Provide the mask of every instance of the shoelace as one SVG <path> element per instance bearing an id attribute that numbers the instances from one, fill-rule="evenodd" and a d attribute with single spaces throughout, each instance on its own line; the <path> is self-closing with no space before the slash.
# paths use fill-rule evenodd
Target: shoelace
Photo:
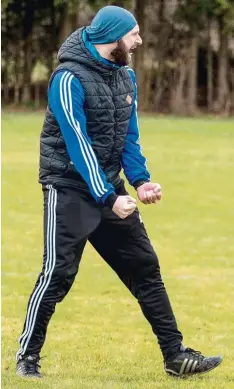
<path id="1" fill-rule="evenodd" d="M 45 357 L 45 356 L 43 357 L 39 357 L 32 360 L 28 359 L 25 360 L 26 364 L 26 368 L 28 373 L 31 374 L 31 373 L 33 374 L 35 373 L 40 374 L 39 370 L 41 367 L 40 363 L 39 365 L 39 360 L 44 359 Z"/>
<path id="2" fill-rule="evenodd" d="M 39 368 L 41 368 L 40 363 L 39 365 L 39 360 L 33 360 L 35 361 L 27 360 L 25 362 L 28 375 L 29 374 L 33 374 L 35 373 L 39 374 Z"/>
<path id="3" fill-rule="evenodd" d="M 193 354 L 198 360 L 203 360 L 204 358 L 204 357 L 201 353 L 200 351 L 195 350 L 191 348 L 186 348 L 185 351 L 186 352 Z"/>

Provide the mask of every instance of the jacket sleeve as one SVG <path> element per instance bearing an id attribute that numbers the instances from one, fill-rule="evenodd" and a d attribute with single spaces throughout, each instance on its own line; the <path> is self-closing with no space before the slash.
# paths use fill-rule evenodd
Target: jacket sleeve
<path id="1" fill-rule="evenodd" d="M 135 74 L 132 69 L 128 68 L 129 74 L 133 82 L 135 91 L 134 102 L 132 112 L 129 123 L 128 130 L 122 155 L 122 165 L 125 175 L 129 182 L 131 186 L 137 187 L 139 183 L 146 182 L 150 182 L 150 175 L 146 163 L 146 158 L 142 154 L 142 153 L 139 141 L 140 140 L 139 127 L 137 112 L 137 90 Z"/>
<path id="2" fill-rule="evenodd" d="M 107 202 L 112 198 L 113 203 L 116 197 L 113 186 L 107 182 L 105 175 L 99 164 L 95 154 L 92 148 L 91 141 L 88 136 L 86 129 L 86 118 L 83 107 L 85 98 L 83 88 L 79 80 L 71 73 L 67 71 L 62 71 L 55 75 L 50 86 L 48 98 L 49 105 L 58 122 L 65 141 L 68 153 L 76 169 L 81 175 L 88 185 L 91 193 L 96 201 L 103 204 Z"/>

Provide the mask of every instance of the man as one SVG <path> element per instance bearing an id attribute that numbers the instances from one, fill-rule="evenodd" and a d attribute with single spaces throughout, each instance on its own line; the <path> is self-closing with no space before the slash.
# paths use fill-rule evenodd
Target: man
<path id="1" fill-rule="evenodd" d="M 158 259 L 151 245 L 138 211 L 136 207 L 136 200 L 129 196 L 119 175 L 122 168 L 130 184 L 135 187 L 139 200 L 145 204 L 153 204 L 161 199 L 161 186 L 151 182 L 145 159 L 141 153 L 137 115 L 137 91 L 134 71 L 128 67 L 132 51 L 142 43 L 137 22 L 131 13 L 119 7 L 107 6 L 99 11 L 89 27 L 78 29 L 65 41 L 58 53 L 59 65 L 52 75 L 49 84 L 48 106 L 41 135 L 40 152 L 40 182 L 43 186 L 44 198 L 44 248 L 43 267 L 29 300 L 23 332 L 20 338 L 20 348 L 17 354 L 17 375 L 41 377 L 39 369 L 40 352 L 44 342 L 48 324 L 58 302 L 62 301 L 71 287 L 77 273 L 84 247 L 88 240 L 102 257 L 113 269 L 138 301 L 144 315 L 149 322 L 157 338 L 163 355 L 166 372 L 177 376 L 207 372 L 222 363 L 220 357 L 205 357 L 199 353 L 182 345 L 182 335 L 178 328 L 160 273 Z"/>

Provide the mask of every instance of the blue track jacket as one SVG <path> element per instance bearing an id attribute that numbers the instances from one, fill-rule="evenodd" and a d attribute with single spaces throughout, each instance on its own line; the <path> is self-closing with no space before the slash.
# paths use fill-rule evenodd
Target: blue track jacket
<path id="1" fill-rule="evenodd" d="M 92 143 L 87 133 L 86 126 L 86 117 L 83 109 L 85 98 L 84 90 L 79 80 L 71 73 L 67 71 L 62 71 L 55 74 L 49 89 L 48 98 L 49 105 L 59 125 L 63 135 L 69 155 L 76 169 L 81 175 L 88 185 L 91 193 L 97 202 L 104 204 L 109 195 L 115 192 L 112 184 L 108 183 L 104 173 L 98 161 L 92 148 Z M 135 73 L 131 68 L 127 67 L 127 69 L 134 85 L 135 90 L 134 103 L 133 109 L 129 123 L 128 131 L 122 155 L 121 161 L 125 176 L 131 185 L 140 180 L 149 181 L 150 177 L 146 164 L 146 160 L 141 152 L 141 148 L 139 144 L 139 129 L 137 113 L 137 89 Z M 105 63 L 112 64 L 113 68 L 117 66 L 100 56 L 95 47 L 88 41 L 84 29 L 83 39 L 87 48 L 95 58 Z M 78 126 L 80 131 L 76 131 Z M 69 111 L 66 107 L 70 107 Z"/>

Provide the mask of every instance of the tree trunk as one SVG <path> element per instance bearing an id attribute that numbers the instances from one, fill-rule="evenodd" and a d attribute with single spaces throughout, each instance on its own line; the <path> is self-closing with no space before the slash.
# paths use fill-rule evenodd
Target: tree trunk
<path id="1" fill-rule="evenodd" d="M 35 84 L 35 91 L 34 104 L 36 109 L 38 109 L 40 106 L 40 84 L 41 83 L 37 82 Z"/>
<path id="2" fill-rule="evenodd" d="M 48 55 L 47 62 L 48 72 L 49 76 L 53 71 L 54 67 L 54 59 L 53 55 L 55 50 L 56 52 L 58 46 L 55 21 L 56 17 L 55 10 L 54 1 L 51 1 L 50 6 L 50 18 L 51 22 L 50 29 L 50 37 Z M 39 50 L 37 50 L 37 58 L 41 57 L 40 56 Z"/>
<path id="3" fill-rule="evenodd" d="M 186 61 L 183 60 L 185 59 L 181 59 L 178 63 L 179 67 L 177 71 L 176 69 L 175 72 L 178 72 L 178 81 L 176 82 L 174 88 L 172 85 L 171 92 L 171 102 L 170 100 L 171 109 L 172 113 L 177 114 L 183 114 L 186 112 L 184 100 L 184 87 L 187 76 L 187 65 Z"/>
<path id="4" fill-rule="evenodd" d="M 165 0 L 161 0 L 158 11 L 158 18 L 159 22 L 156 30 L 157 42 L 155 46 L 155 57 L 158 63 L 157 70 L 154 72 L 155 76 L 154 83 L 155 87 L 152 99 L 153 109 L 154 111 L 158 111 L 164 92 L 168 84 L 168 80 L 166 76 L 166 67 L 165 63 L 168 56 L 168 42 L 172 33 L 172 24 L 167 20 L 165 15 L 166 11 L 166 5 L 167 5 Z"/>
<path id="5" fill-rule="evenodd" d="M 22 99 L 22 103 L 27 104 L 31 101 L 30 90 L 31 83 L 32 63 L 32 34 L 34 22 L 35 6 L 34 1 L 30 0 L 25 0 L 24 5 L 24 10 L 23 33 L 23 38 L 24 44 L 23 49 L 24 55 L 23 78 L 23 86 Z"/>
<path id="6" fill-rule="evenodd" d="M 6 104 L 6 106 L 9 102 L 9 87 L 8 72 L 7 65 L 5 65 L 5 69 L 2 69 L 2 83 L 3 99 L 3 104 Z"/>
<path id="7" fill-rule="evenodd" d="M 7 81 L 6 82 L 3 87 L 3 98 L 4 104 L 8 104 L 9 102 L 9 87 Z"/>
<path id="8" fill-rule="evenodd" d="M 2 21 L 2 69 L 1 67 L 2 75 L 2 80 L 1 78 L 2 83 L 3 97 L 3 103 L 8 105 L 9 101 L 9 59 L 10 55 L 9 50 L 9 39 L 6 38 L 9 28 L 9 19 L 10 21 L 8 9 L 6 8 L 5 12 L 5 16 L 3 10 Z"/>
<path id="9" fill-rule="evenodd" d="M 234 71 L 233 67 L 230 66 L 229 76 L 231 88 L 230 95 L 230 111 L 229 113 L 230 115 L 234 115 Z"/>
<path id="10" fill-rule="evenodd" d="M 30 88 L 31 84 L 32 63 L 32 38 L 31 33 L 26 39 L 24 43 L 24 61 L 23 80 L 22 104 L 27 104 L 30 102 L 31 98 Z"/>
<path id="11" fill-rule="evenodd" d="M 144 59 L 145 36 L 145 8 L 147 1 L 137 0 L 135 2 L 135 16 L 138 22 L 138 23 L 140 30 L 140 34 L 143 41 L 143 42 L 142 46 L 137 48 L 135 53 L 134 54 L 134 66 L 136 73 L 138 88 L 138 103 L 140 110 L 150 102 L 145 101 L 144 84 L 145 80 Z"/>
<path id="12" fill-rule="evenodd" d="M 22 71 L 21 66 L 21 57 L 22 41 L 18 41 L 14 57 L 14 100 L 14 105 L 19 105 L 20 103 L 20 85 L 22 85 L 21 72 Z"/>
<path id="13" fill-rule="evenodd" d="M 64 4 L 61 13 L 61 27 L 59 35 L 59 46 L 63 43 L 70 34 L 72 31 L 69 14 L 69 11 L 68 4 Z"/>
<path id="14" fill-rule="evenodd" d="M 4 64 L 2 67 L 2 77 L 1 77 L 3 96 L 3 102 L 4 104 L 8 104 L 9 102 L 9 78 L 8 61 L 5 59 L 9 58 L 7 48 L 5 48 L 5 50 L 2 54 L 2 61 L 4 58 Z"/>
<path id="15" fill-rule="evenodd" d="M 15 106 L 19 105 L 20 101 L 20 89 L 19 85 L 15 85 L 14 88 L 14 105 L 17 105 Z"/>
<path id="16" fill-rule="evenodd" d="M 149 67 L 145 73 L 144 88 L 144 102 L 142 102 L 142 107 L 141 107 L 143 111 L 151 111 L 153 110 L 152 87 L 152 83 L 153 67 L 150 68 Z"/>
<path id="17" fill-rule="evenodd" d="M 70 22 L 70 26 L 71 32 L 75 31 L 78 27 L 79 17 L 79 9 L 77 4 L 77 9 L 69 15 Z"/>
<path id="18" fill-rule="evenodd" d="M 192 38 L 191 42 L 190 51 L 189 65 L 188 82 L 188 89 L 187 93 L 188 99 L 188 113 L 192 115 L 196 113 L 197 109 L 196 101 L 197 93 L 197 62 L 198 42 L 197 35 L 195 34 Z"/>
<path id="19" fill-rule="evenodd" d="M 210 112 L 212 111 L 213 103 L 213 53 L 211 43 L 211 26 L 209 21 L 208 26 L 207 46 L 207 99 L 208 111 Z"/>
<path id="20" fill-rule="evenodd" d="M 156 84 L 154 93 L 153 98 L 153 110 L 157 112 L 159 109 L 159 105 L 164 91 L 163 78 L 163 72 L 161 68 L 160 70 L 160 66 L 159 64 L 159 68 L 156 75 Z"/>
<path id="21" fill-rule="evenodd" d="M 220 24 L 220 47 L 218 55 L 218 73 L 217 94 L 217 98 L 215 102 L 214 108 L 215 112 L 220 113 L 224 113 L 226 109 L 226 105 L 229 97 L 228 74 L 228 38 L 227 34 L 223 31 L 222 24 L 221 22 Z"/>

